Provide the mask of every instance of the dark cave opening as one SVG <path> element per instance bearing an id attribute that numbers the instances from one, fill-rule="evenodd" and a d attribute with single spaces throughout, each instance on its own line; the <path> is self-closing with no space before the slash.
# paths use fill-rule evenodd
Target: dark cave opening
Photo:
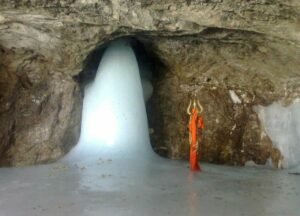
<path id="1" fill-rule="evenodd" d="M 87 57 L 84 62 L 84 69 L 76 76 L 73 78 L 78 82 L 79 82 L 81 87 L 84 87 L 87 83 L 91 82 L 95 78 L 98 67 L 104 52 L 109 45 L 113 42 L 119 39 L 124 39 L 128 40 L 135 54 L 140 68 L 147 68 L 151 73 L 151 81 L 153 80 L 160 79 L 164 74 L 166 66 L 157 54 L 153 50 L 138 39 L 133 37 L 121 37 L 104 43 L 93 50 Z"/>

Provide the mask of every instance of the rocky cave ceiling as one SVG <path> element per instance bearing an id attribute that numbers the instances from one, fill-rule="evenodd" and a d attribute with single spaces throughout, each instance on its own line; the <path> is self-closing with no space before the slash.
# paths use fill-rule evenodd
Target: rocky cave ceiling
<path id="1" fill-rule="evenodd" d="M 0 164 L 4 166 L 18 166 L 49 162 L 60 158 L 75 145 L 80 133 L 82 101 L 81 84 L 75 78 L 84 73 L 89 54 L 105 43 L 119 37 L 130 36 L 139 41 L 145 48 L 146 52 L 161 64 L 154 65 L 154 71 L 161 75 L 154 78 L 154 95 L 148 105 L 149 122 L 154 131 L 151 137 L 154 150 L 171 158 L 188 158 L 188 136 L 186 128 L 187 118 L 185 111 L 191 91 L 197 88 L 199 97 L 204 106 L 206 127 L 203 140 L 204 144 L 203 160 L 211 162 L 241 165 L 250 160 L 262 165 L 271 157 L 276 165 L 280 154 L 265 132 L 253 107 L 259 105 L 265 106 L 277 101 L 287 106 L 300 96 L 300 2 L 296 0 L 228 0 L 138 0 L 134 1 L 116 0 L 58 0 L 54 1 L 42 0 L 0 0 Z"/>

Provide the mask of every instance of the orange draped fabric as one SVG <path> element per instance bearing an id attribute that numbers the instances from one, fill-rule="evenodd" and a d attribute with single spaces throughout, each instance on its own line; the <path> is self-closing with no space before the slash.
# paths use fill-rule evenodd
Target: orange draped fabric
<path id="1" fill-rule="evenodd" d="M 190 140 L 190 169 L 193 171 L 201 171 L 201 169 L 198 162 L 198 151 L 199 145 L 198 141 L 201 141 L 201 137 L 198 136 L 202 134 L 201 133 L 199 135 L 198 130 L 198 129 L 202 129 L 204 128 L 204 124 L 203 119 L 202 117 L 198 115 L 198 111 L 197 109 L 193 109 L 190 118 L 189 126 Z"/>

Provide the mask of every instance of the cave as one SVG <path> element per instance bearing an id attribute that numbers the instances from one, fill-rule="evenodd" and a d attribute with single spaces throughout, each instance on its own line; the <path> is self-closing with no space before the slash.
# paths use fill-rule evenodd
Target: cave
<path id="1" fill-rule="evenodd" d="M 117 215 L 293 215 L 299 212 L 300 189 L 299 185 L 300 159 L 300 39 L 300 6 L 297 1 L 271 0 L 252 1 L 240 0 L 179 0 L 175 1 L 73 0 L 48 1 L 4 0 L 0 2 L 0 215 L 97 215 L 101 214 Z M 188 104 L 194 96 L 202 103 L 204 127 L 201 136 L 199 156 L 202 172 L 192 172 L 189 166 L 190 152 Z M 122 117 L 115 108 L 104 109 L 101 116 L 85 114 L 86 104 L 107 103 L 116 99 L 121 103 L 120 109 L 135 123 L 113 126 L 123 133 L 117 136 L 109 122 L 116 118 L 118 123 Z M 139 72 L 131 75 L 118 74 L 124 80 L 139 76 L 134 85 L 129 82 L 124 86 L 113 77 L 104 82 L 100 74 L 110 77 L 114 72 L 106 73 L 101 65 L 118 66 L 125 71 L 129 68 L 138 68 Z M 129 51 L 123 55 L 121 50 L 115 52 L 115 57 L 106 57 L 119 41 L 126 41 Z M 85 138 L 98 135 L 107 135 L 100 141 L 90 141 Z M 140 105 L 126 109 L 130 97 Z M 119 66 L 128 56 L 132 56 L 129 66 Z M 85 126 L 88 118 L 95 122 L 93 126 Z M 139 150 L 136 140 L 146 145 Z M 137 118 L 128 111 L 134 107 L 140 107 L 133 112 Z M 108 142 L 123 144 L 116 148 Z M 132 135 L 133 140 L 129 140 L 122 134 Z M 136 84 L 140 90 L 130 89 Z M 118 87 L 120 94 L 113 94 Z M 89 100 L 92 96 L 101 100 Z M 98 147 L 103 142 L 109 145 Z M 27 199 L 37 196 L 41 199 Z M 101 85 L 93 85 L 100 80 Z M 131 92 L 127 98 L 126 91 Z"/>
<path id="2" fill-rule="evenodd" d="M 82 90 L 85 99 L 85 93 L 87 92 L 87 88 L 91 88 L 92 83 L 95 79 L 97 73 L 101 73 L 97 71 L 99 64 L 102 60 L 103 54 L 111 44 L 121 41 L 126 41 L 133 51 L 136 58 L 139 70 L 139 76 L 140 76 L 147 115 L 147 126 L 150 122 L 148 129 L 150 134 L 154 134 L 153 123 L 156 115 L 160 114 L 159 108 L 155 106 L 152 101 L 153 87 L 152 82 L 159 79 L 162 75 L 164 65 L 155 54 L 151 52 L 151 49 L 146 50 L 145 46 L 138 40 L 131 36 L 132 37 L 122 37 L 109 41 L 98 47 L 86 57 L 84 69 L 74 79 L 78 82 Z M 104 131 L 103 135 L 111 133 L 107 125 L 104 124 L 94 128 L 98 128 L 95 132 L 98 136 L 100 131 Z M 119 95 L 127 90 L 127 87 L 123 87 L 123 90 L 118 90 L 122 83 L 118 82 L 110 84 L 116 88 L 110 91 L 120 92 Z M 125 104 L 121 102 L 128 95 L 124 94 L 123 96 L 117 96 L 115 100 L 119 101 L 120 107 L 123 111 Z M 162 156 L 166 157 L 167 155 L 157 149 L 154 145 L 155 141 L 149 143 L 155 151 Z M 104 115 L 110 115 L 108 110 L 107 114 L 103 114 L 103 116 L 98 119 L 98 122 L 104 121 L 108 123 L 110 120 Z M 140 131 L 134 132 L 130 132 L 125 126 L 123 130 L 127 132 L 125 133 L 140 134 Z M 138 122 L 133 123 L 132 120 L 126 123 L 127 127 L 133 124 L 138 124 Z M 122 119 L 122 116 L 112 117 L 111 115 L 110 119 Z M 98 85 L 104 85 L 107 83 L 103 81 Z M 131 95 L 129 97 L 134 97 L 133 93 L 127 92 Z M 127 86 L 135 85 L 128 82 Z M 83 133 L 84 128 L 82 125 L 81 133 Z M 107 93 L 107 95 L 111 95 L 114 97 L 112 93 Z M 123 138 L 119 134 L 119 140 Z M 110 137 L 114 137 L 116 136 L 111 134 Z M 124 80 L 129 77 L 124 76 Z M 88 130 L 93 131 L 93 127 Z M 105 106 L 114 106 L 110 104 Z M 94 119 L 93 115 L 90 119 Z M 145 137 L 149 137 L 146 133 Z M 107 137 L 105 140 L 111 139 Z M 116 61 L 115 65 L 119 63 Z M 126 66 L 122 67 L 126 69 Z M 118 76 L 122 76 L 122 72 L 121 74 Z M 133 104 L 131 107 L 135 107 Z M 137 116 L 132 118 L 138 118 Z M 123 139 L 126 139 L 124 135 Z M 142 140 L 142 137 L 138 138 Z"/>
<path id="3" fill-rule="evenodd" d="M 149 138 L 149 131 L 146 104 L 151 97 L 153 92 L 153 88 L 151 82 L 152 77 L 151 62 L 142 46 L 138 42 L 131 38 L 118 38 L 93 51 L 87 59 L 87 66 L 79 76 L 78 79 L 84 94 L 83 101 L 81 128 L 81 133 L 78 144 L 69 156 L 78 153 L 78 157 L 86 157 L 82 155 L 89 153 L 100 156 L 104 150 L 107 155 L 114 158 L 118 157 L 137 158 L 141 157 L 145 158 L 153 153 Z M 93 64 L 94 59 L 98 60 Z"/>

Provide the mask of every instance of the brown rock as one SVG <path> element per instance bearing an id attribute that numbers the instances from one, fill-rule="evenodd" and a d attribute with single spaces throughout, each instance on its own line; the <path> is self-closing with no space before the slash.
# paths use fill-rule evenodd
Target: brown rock
<path id="1" fill-rule="evenodd" d="M 85 80 L 74 79 L 80 74 L 86 74 L 86 58 L 91 52 L 112 39 L 130 35 L 141 42 L 154 62 L 154 95 L 148 105 L 149 121 L 154 133 L 150 133 L 154 150 L 171 158 L 188 158 L 187 119 L 185 111 L 191 93 L 196 90 L 205 110 L 204 115 L 206 127 L 203 133 L 203 147 L 201 152 L 203 160 L 216 163 L 238 164 L 243 165 L 248 159 L 263 165 L 273 152 L 271 140 L 264 133 L 256 114 L 251 108 L 255 105 L 267 105 L 279 100 L 288 104 L 300 95 L 300 50 L 299 32 L 300 28 L 300 5 L 298 1 L 270 0 L 255 1 L 233 0 L 224 1 L 214 0 L 204 1 L 200 0 L 134 1 L 90 1 L 68 0 L 52 1 L 2 0 L 0 6 L 0 165 L 26 165 L 52 161 L 64 155 L 77 141 L 79 135 L 82 100 L 80 89 Z"/>

